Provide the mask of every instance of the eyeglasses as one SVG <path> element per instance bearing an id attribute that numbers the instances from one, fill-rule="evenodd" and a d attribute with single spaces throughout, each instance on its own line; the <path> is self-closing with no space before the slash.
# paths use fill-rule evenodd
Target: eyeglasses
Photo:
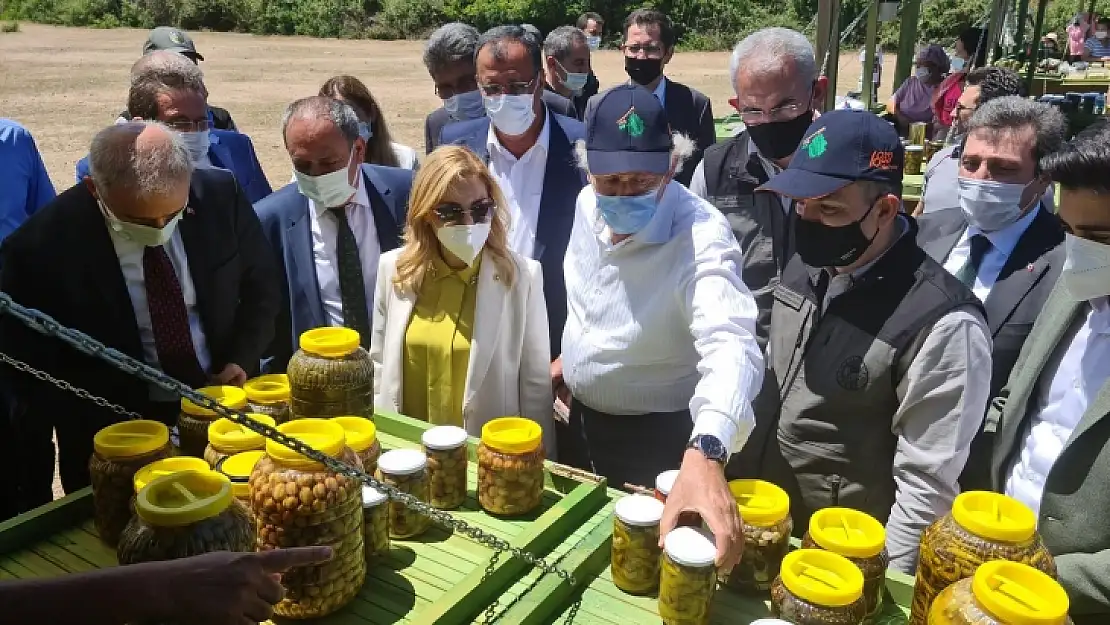
<path id="1" fill-rule="evenodd" d="M 184 133 L 203 132 L 210 130 L 210 124 L 208 119 L 194 121 L 180 121 L 166 122 L 165 125 L 178 132 Z"/>
<path id="2" fill-rule="evenodd" d="M 526 82 L 512 82 L 504 85 L 498 84 L 485 84 L 479 85 L 479 88 L 485 96 L 494 97 L 504 95 L 522 95 L 532 93 L 536 81 L 535 77 L 533 80 Z"/>
<path id="3" fill-rule="evenodd" d="M 809 105 L 800 103 L 790 103 L 765 111 L 761 109 L 749 108 L 742 109 L 738 111 L 741 120 L 746 124 L 753 124 L 784 121 L 794 119 L 809 110 Z"/>
<path id="4" fill-rule="evenodd" d="M 496 208 L 496 204 L 490 197 L 475 201 L 468 209 L 456 203 L 444 203 L 434 209 L 435 214 L 444 225 L 458 225 L 462 223 L 468 214 L 473 223 L 486 223 Z"/>
<path id="5" fill-rule="evenodd" d="M 649 44 L 622 44 L 621 49 L 626 53 L 635 56 L 643 52 L 648 58 L 654 58 L 661 57 L 664 53 L 664 48 L 662 44 L 654 43 Z"/>
<path id="6" fill-rule="evenodd" d="M 975 111 L 977 107 L 970 107 L 957 103 L 954 110 L 954 114 L 958 115 L 964 112 L 971 113 Z"/>

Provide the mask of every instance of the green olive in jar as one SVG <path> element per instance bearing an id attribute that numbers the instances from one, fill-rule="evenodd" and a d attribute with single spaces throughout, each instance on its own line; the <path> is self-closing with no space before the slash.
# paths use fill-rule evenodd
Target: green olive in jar
<path id="1" fill-rule="evenodd" d="M 237 423 L 227 418 L 222 418 L 210 423 L 208 430 L 208 445 L 204 453 L 204 458 L 214 470 L 225 458 L 240 453 L 264 449 L 266 440 L 265 436 L 246 426 Z M 266 426 L 275 427 L 275 422 L 273 418 L 265 415 L 248 413 L 247 417 Z"/>
<path id="2" fill-rule="evenodd" d="M 863 577 L 858 567 L 844 557 L 828 551 L 811 549 L 800 549 L 790 553 L 784 558 L 780 574 L 771 585 L 771 612 L 773 616 L 798 625 L 859 625 L 864 621 Z"/>
<path id="3" fill-rule="evenodd" d="M 115 424 L 102 429 L 95 434 L 93 442 L 94 452 L 90 459 L 89 470 L 93 492 L 94 520 L 100 538 L 113 546 L 132 517 L 131 501 L 133 496 L 133 479 L 137 472 L 150 463 L 170 456 L 169 429 L 161 422 L 146 420 L 135 420 Z"/>
<path id="4" fill-rule="evenodd" d="M 492 514 L 513 516 L 526 514 L 541 505 L 544 489 L 544 451 L 542 443 L 542 428 L 534 421 L 518 417 L 502 417 L 489 422 L 482 427 L 481 443 L 478 449 L 478 500 L 483 509 Z"/>
<path id="5" fill-rule="evenodd" d="M 387 452 L 380 457 L 376 476 L 377 480 L 415 498 L 420 502 L 429 503 L 429 485 L 427 473 L 427 461 L 424 453 L 411 449 L 400 449 Z M 389 504 L 389 530 L 391 538 L 401 539 L 414 537 L 424 532 L 430 524 L 430 519 L 398 500 L 391 500 Z"/>
<path id="6" fill-rule="evenodd" d="M 679 527 L 669 532 L 664 541 L 664 555 L 662 559 L 658 603 L 658 611 L 665 625 L 704 625 L 708 623 L 717 580 L 715 562 L 717 554 L 714 536 L 706 529 L 688 527 Z"/>
<path id="7" fill-rule="evenodd" d="M 662 552 L 659 546 L 660 523 L 665 505 L 652 497 L 641 495 L 629 495 L 617 501 L 614 512 L 614 524 L 611 551 L 611 574 L 614 584 L 623 591 L 633 594 L 646 594 L 655 590 L 659 583 Z"/>
<path id="8" fill-rule="evenodd" d="M 802 548 L 824 549 L 845 557 L 860 569 L 864 579 L 863 595 L 866 607 L 865 621 L 872 622 L 881 615 L 889 560 L 885 546 L 886 538 L 885 529 L 881 523 L 869 515 L 852 509 L 837 507 L 820 509 L 811 516 L 809 527 L 802 540 Z"/>
<path id="9" fill-rule="evenodd" d="M 994 560 L 981 565 L 972 578 L 966 578 L 947 587 L 934 601 L 928 617 L 928 625 L 1070 625 L 1068 595 L 1057 582 L 1043 572 L 1023 564 L 1001 560 Z"/>
<path id="10" fill-rule="evenodd" d="M 286 423 L 291 418 L 291 392 L 288 376 L 284 374 L 268 374 L 251 379 L 244 383 L 243 389 L 247 396 L 249 411 L 255 413 L 264 414 L 273 418 L 276 424 Z"/>
<path id="11" fill-rule="evenodd" d="M 364 472 L 372 475 L 376 469 L 378 460 L 381 454 L 381 446 L 377 438 L 377 432 L 375 424 L 369 419 L 357 416 L 340 416 L 332 418 L 333 422 L 337 423 L 344 429 L 346 444 L 360 459 Z"/>
<path id="12" fill-rule="evenodd" d="M 309 418 L 326 418 L 349 415 L 373 419 L 373 366 L 368 352 L 360 346 L 359 332 L 348 328 L 323 327 L 309 330 L 301 334 L 299 341 L 300 348 L 288 362 L 287 371 L 291 389 L 292 419 Z"/>
<path id="13" fill-rule="evenodd" d="M 180 412 L 178 418 L 179 447 L 182 455 L 203 458 L 208 442 L 208 427 L 221 416 L 211 409 L 196 404 L 186 398 L 180 400 Z M 240 388 L 232 386 L 211 386 L 197 389 L 197 392 L 206 396 L 217 403 L 231 410 L 244 410 L 248 404 L 245 392 Z"/>
<path id="14" fill-rule="evenodd" d="M 430 503 L 436 508 L 450 510 L 458 508 L 465 502 L 467 495 L 467 473 L 468 463 L 467 432 L 462 428 L 454 426 L 437 426 L 425 431 L 421 438 L 427 461 L 430 484 Z"/>
<path id="15" fill-rule="evenodd" d="M 364 547 L 367 560 L 388 555 L 390 548 L 388 497 L 380 491 L 370 486 L 363 486 Z"/>
<path id="16" fill-rule="evenodd" d="M 734 480 L 729 482 L 729 489 L 739 508 L 744 538 L 744 546 L 741 560 L 728 575 L 727 585 L 737 590 L 763 592 L 769 590 L 772 582 L 779 573 L 782 561 L 789 549 L 793 524 L 790 515 L 790 500 L 786 492 L 772 483 L 760 480 Z"/>

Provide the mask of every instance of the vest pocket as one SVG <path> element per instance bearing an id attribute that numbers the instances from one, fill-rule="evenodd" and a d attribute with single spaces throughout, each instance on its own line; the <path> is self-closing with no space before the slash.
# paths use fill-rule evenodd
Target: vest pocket
<path id="1" fill-rule="evenodd" d="M 778 480 L 791 496 L 793 513 L 796 522 L 801 519 L 808 523 L 809 516 L 817 510 L 828 507 L 848 507 L 875 515 L 873 499 L 871 495 L 877 484 L 867 484 L 869 475 L 872 483 L 883 473 L 870 465 L 874 458 L 851 458 L 849 446 L 837 444 L 824 444 L 800 440 L 780 429 L 777 433 L 777 440 L 782 462 L 781 469 L 786 469 L 787 474 L 777 471 L 772 481 Z M 885 519 L 889 512 L 889 507 L 876 518 Z"/>

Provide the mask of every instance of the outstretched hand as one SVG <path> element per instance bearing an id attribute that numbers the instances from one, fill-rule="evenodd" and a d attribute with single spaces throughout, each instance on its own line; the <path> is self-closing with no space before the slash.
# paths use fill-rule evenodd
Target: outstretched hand
<path id="1" fill-rule="evenodd" d="M 660 548 L 667 534 L 677 526 L 692 524 L 690 517 L 700 517 L 715 537 L 717 550 L 716 564 L 719 570 L 729 571 L 739 562 L 743 549 L 743 535 L 738 506 L 729 489 L 722 465 L 705 457 L 699 450 L 688 449 L 685 453 L 679 474 L 668 496 L 660 527 Z"/>

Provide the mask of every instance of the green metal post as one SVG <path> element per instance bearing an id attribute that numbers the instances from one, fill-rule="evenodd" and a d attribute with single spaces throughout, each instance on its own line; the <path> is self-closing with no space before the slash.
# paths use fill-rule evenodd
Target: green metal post
<path id="1" fill-rule="evenodd" d="M 911 73 L 913 65 L 918 32 L 918 25 L 920 14 L 920 0 L 903 0 L 901 6 L 899 44 L 895 73 L 891 86 L 895 89 L 905 81 Z"/>
<path id="2" fill-rule="evenodd" d="M 1029 0 L 1019 0 L 1016 15 L 1017 22 L 1015 38 L 1015 54 L 1021 59 L 1024 52 L 1024 25 L 1029 9 Z M 1033 45 L 1035 46 L 1037 40 L 1035 37 Z"/>
<path id="3" fill-rule="evenodd" d="M 1033 37 L 1032 42 L 1034 52 L 1029 62 L 1029 66 L 1026 77 L 1026 93 L 1032 93 L 1032 89 L 1038 61 L 1038 52 L 1040 48 L 1040 39 L 1042 35 L 1043 26 L 1048 0 L 1039 0 L 1039 5 L 1034 23 Z"/>
<path id="4" fill-rule="evenodd" d="M 818 8 L 817 37 L 817 48 L 818 62 L 822 64 L 822 71 L 827 78 L 828 86 L 824 110 L 834 110 L 835 104 L 839 59 L 839 47 L 840 35 L 839 30 L 840 0 L 819 0 Z"/>
<path id="5" fill-rule="evenodd" d="M 876 59 L 877 36 L 879 9 L 879 0 L 873 0 L 870 5 L 868 13 L 865 37 L 865 55 L 863 67 L 863 73 L 861 77 L 862 97 L 866 110 L 871 110 L 874 104 L 872 96 L 874 91 L 873 84 L 873 78 Z"/>

